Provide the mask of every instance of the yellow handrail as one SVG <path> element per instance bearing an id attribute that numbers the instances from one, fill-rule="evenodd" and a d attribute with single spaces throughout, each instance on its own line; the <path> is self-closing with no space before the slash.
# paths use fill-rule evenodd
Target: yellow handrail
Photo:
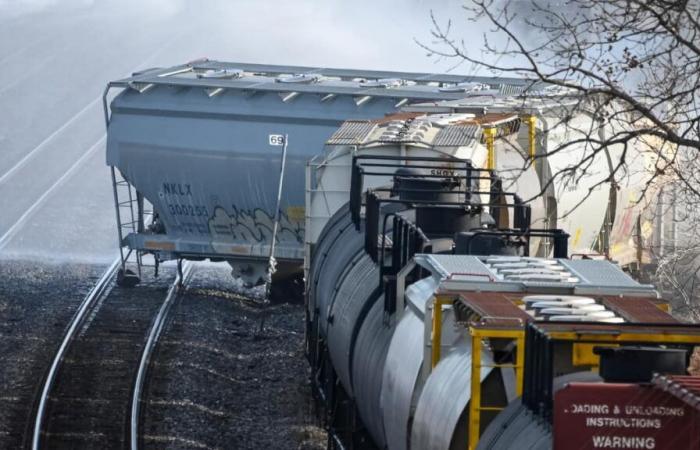
<path id="1" fill-rule="evenodd" d="M 495 127 L 488 127 L 483 130 L 484 137 L 487 150 L 487 161 L 486 170 L 494 170 L 496 165 L 495 162 L 495 143 L 496 131 L 497 131 Z"/>
<path id="2" fill-rule="evenodd" d="M 441 354 L 442 315 L 442 306 L 448 304 L 452 303 L 453 299 L 448 296 L 436 296 L 433 305 L 432 329 L 431 340 L 431 367 L 434 368 L 440 360 Z"/>
<path id="3" fill-rule="evenodd" d="M 529 156 L 532 161 L 534 161 L 536 154 L 536 129 L 537 119 L 535 115 L 528 115 L 525 119 L 528 125 L 528 138 L 529 146 L 528 148 L 529 152 Z"/>

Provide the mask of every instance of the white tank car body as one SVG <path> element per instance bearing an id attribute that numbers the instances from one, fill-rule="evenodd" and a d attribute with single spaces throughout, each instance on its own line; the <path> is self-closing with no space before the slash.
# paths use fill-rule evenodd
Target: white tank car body
<path id="1" fill-rule="evenodd" d="M 633 126 L 644 127 L 643 123 L 634 126 L 627 116 L 610 114 L 611 119 L 601 122 L 594 120 L 590 114 L 572 108 L 580 105 L 578 99 L 564 96 L 544 95 L 539 97 L 533 94 L 529 98 L 485 96 L 407 107 L 408 111 L 430 113 L 461 113 L 477 109 L 494 114 L 519 112 L 524 118 L 534 116 L 536 130 L 533 142 L 529 138 L 529 126 L 524 120 L 517 134 L 509 137 L 516 145 L 496 145 L 496 166 L 502 179 L 509 178 L 504 171 L 520 163 L 516 157 L 512 163 L 503 161 L 507 149 L 517 148 L 522 155 L 535 154 L 534 170 L 521 172 L 519 185 L 507 188 L 518 192 L 525 201 L 540 193 L 538 202 L 530 202 L 532 209 L 532 228 L 562 228 L 570 234 L 569 249 L 571 254 L 604 254 L 624 267 L 654 263 L 659 256 L 675 246 L 676 237 L 675 210 L 672 204 L 674 188 L 668 177 L 661 177 L 651 184 L 646 183 L 655 172 L 655 163 L 659 152 L 670 145 L 652 137 L 630 139 L 626 144 L 619 143 L 601 147 L 594 141 L 603 141 L 614 136 L 624 136 Z M 551 246 L 543 246 L 530 254 L 542 256 L 551 255 Z"/>
<path id="2" fill-rule="evenodd" d="M 329 218 L 348 201 L 351 178 L 350 168 L 354 157 L 370 156 L 458 158 L 471 161 L 475 169 L 486 169 L 488 152 L 483 139 L 483 125 L 478 122 L 473 114 L 415 114 L 407 116 L 400 114 L 373 121 L 348 121 L 328 140 L 325 152 L 309 162 L 307 173 L 306 252 L 307 256 Z M 522 199 L 530 199 L 533 226 L 540 227 L 545 223 L 545 204 L 543 199 L 537 196 L 540 190 L 539 178 L 534 166 L 528 163 L 527 150 L 522 148 L 518 139 L 517 124 L 514 131 L 495 142 L 495 170 L 504 176 L 504 190 L 519 192 Z M 454 162 L 421 162 L 415 164 L 432 166 L 436 169 L 423 169 L 437 175 L 444 174 L 446 178 L 453 174 Z M 391 177 L 385 176 L 365 176 L 363 189 L 372 189 L 391 185 Z M 510 126 L 519 121 L 516 114 L 499 121 Z M 531 253 L 535 253 L 540 246 L 539 239 L 533 238 L 531 245 Z M 482 191 L 487 189 L 488 181 L 482 180 Z M 482 202 L 488 202 L 488 195 L 481 195 Z M 512 226 L 512 213 L 508 213 L 509 219 Z M 411 167 L 412 163 L 408 161 L 405 166 Z"/>

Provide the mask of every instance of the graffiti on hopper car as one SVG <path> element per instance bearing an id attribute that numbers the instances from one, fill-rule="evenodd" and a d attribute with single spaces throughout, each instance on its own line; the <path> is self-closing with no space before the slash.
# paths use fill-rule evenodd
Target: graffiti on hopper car
<path id="1" fill-rule="evenodd" d="M 217 244 L 227 246 L 228 244 L 244 242 L 261 244 L 271 242 L 274 218 L 271 214 L 261 208 L 249 209 L 242 209 L 233 205 L 230 215 L 222 206 L 215 207 L 213 216 L 209 219 L 209 228 L 212 239 L 212 244 L 216 250 Z M 287 214 L 281 211 L 276 243 L 291 242 L 298 244 L 303 243 L 304 233 L 303 221 L 292 221 Z"/>

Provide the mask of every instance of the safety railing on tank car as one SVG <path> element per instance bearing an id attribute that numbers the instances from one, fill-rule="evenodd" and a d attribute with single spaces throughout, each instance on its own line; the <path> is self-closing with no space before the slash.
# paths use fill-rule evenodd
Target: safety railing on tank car
<path id="1" fill-rule="evenodd" d="M 500 208 L 514 208 L 514 225 L 526 234 L 530 226 L 530 207 L 523 202 L 517 194 L 502 191 L 502 181 L 492 171 L 474 168 L 469 160 L 450 158 L 361 155 L 353 158 L 351 181 L 351 196 L 350 203 L 351 215 L 356 227 L 360 228 L 365 176 L 377 176 L 392 177 L 396 180 L 406 179 L 410 180 L 433 179 L 452 180 L 453 186 L 446 185 L 443 189 L 422 189 L 398 187 L 396 181 L 391 188 L 374 188 L 365 194 L 365 251 L 380 268 L 380 286 L 384 287 L 385 313 L 393 314 L 397 307 L 396 276 L 416 253 L 432 253 L 432 245 L 421 229 L 413 222 L 394 212 L 390 212 L 384 215 L 380 234 L 379 224 L 382 219 L 382 204 L 402 204 L 410 208 L 433 209 L 437 210 L 447 207 L 480 208 L 487 206 L 492 214 Z M 436 195 L 462 196 L 463 201 L 450 201 L 414 198 L 426 193 Z M 388 220 L 392 218 L 391 239 L 392 256 L 390 265 L 385 264 L 384 257 L 387 251 Z M 431 173 L 402 174 L 396 172 L 402 168 L 431 170 Z M 489 201 L 485 203 L 472 201 L 472 194 L 489 194 Z M 416 268 L 405 276 L 407 282 L 419 278 L 422 269 Z M 423 163 L 447 163 L 460 164 L 461 168 L 447 168 Z M 489 191 L 478 191 L 478 183 L 483 180 L 489 181 Z M 512 204 L 503 204 L 502 198 L 513 196 Z M 465 189 L 453 189 L 461 184 L 463 179 Z M 395 198 L 379 197 L 379 192 Z M 414 163 L 406 166 L 406 161 Z M 363 160 L 370 161 L 359 164 Z M 485 173 L 489 176 L 479 176 Z"/>
<path id="2" fill-rule="evenodd" d="M 467 188 L 462 191 L 454 190 L 450 193 L 464 195 L 466 200 L 473 190 L 473 183 L 478 181 L 491 179 L 491 172 L 487 170 L 474 168 L 470 160 L 466 160 L 453 157 L 427 157 L 405 156 L 357 155 L 353 157 L 351 172 L 350 204 L 351 217 L 357 229 L 359 229 L 361 220 L 362 200 L 364 189 L 364 176 L 378 176 L 393 177 L 397 175 L 396 170 L 403 168 L 437 171 L 444 171 L 440 173 L 428 173 L 415 175 L 416 178 L 431 179 L 442 179 L 465 180 Z M 403 192 L 422 193 L 435 192 L 434 190 L 406 189 L 397 190 L 388 188 L 386 189 L 375 189 L 375 191 Z M 456 167 L 448 167 L 432 165 L 429 163 L 454 164 Z M 480 173 L 488 173 L 489 177 L 481 177 Z M 392 169 L 382 171 L 381 168 Z M 377 170 L 368 170 L 372 168 Z"/>
<path id="3" fill-rule="evenodd" d="M 380 257 L 387 249 L 386 245 L 387 225 L 389 218 L 399 216 L 396 212 L 384 214 L 383 225 L 380 233 L 379 227 L 380 213 L 382 204 L 409 204 L 414 207 L 419 206 L 426 209 L 438 209 L 448 206 L 474 206 L 474 204 L 467 205 L 460 202 L 447 202 L 428 200 L 411 200 L 392 198 L 380 198 L 377 194 L 377 189 L 366 193 L 365 220 L 365 250 L 375 262 L 380 263 Z M 568 234 L 558 229 L 530 229 L 530 207 L 522 202 L 516 195 L 516 203 L 499 206 L 503 208 L 511 208 L 515 210 L 514 221 L 516 228 L 496 229 L 476 229 L 464 230 L 484 235 L 505 236 L 520 236 L 525 238 L 529 244 L 530 237 L 545 237 L 555 239 L 555 258 L 566 258 Z M 392 247 L 395 247 L 394 239 L 392 239 Z M 527 249 L 525 257 L 530 253 Z"/>
<path id="4" fill-rule="evenodd" d="M 390 315 L 395 313 L 397 309 L 397 275 L 417 253 L 432 253 L 432 243 L 424 234 L 421 229 L 409 220 L 397 214 L 385 215 L 384 228 L 386 230 L 386 222 L 389 217 L 393 217 L 391 265 L 387 267 L 384 262 L 386 243 L 386 232 L 382 232 L 382 239 L 380 255 L 380 282 L 384 289 L 384 312 Z M 408 284 L 422 278 L 424 269 L 416 266 L 405 278 Z"/>
<path id="5" fill-rule="evenodd" d="M 455 202 L 432 200 L 424 200 L 416 198 L 382 199 L 383 202 L 401 203 L 426 207 L 462 206 L 472 208 L 488 207 L 492 215 L 504 209 L 514 209 L 513 226 L 521 230 L 529 229 L 531 217 L 530 207 L 515 193 L 503 191 L 502 180 L 491 170 L 474 168 L 471 161 L 452 157 L 412 157 L 369 155 L 358 155 L 353 158 L 351 173 L 350 204 L 351 218 L 359 231 L 362 217 L 362 200 L 364 189 L 364 178 L 368 176 L 380 176 L 414 180 L 427 179 L 451 180 L 459 184 L 464 180 L 465 189 L 450 189 L 443 192 L 458 197 L 462 196 L 463 200 Z M 434 189 L 422 189 L 399 187 L 395 186 L 371 189 L 376 193 L 386 192 L 389 197 L 404 194 L 437 194 L 441 192 Z M 397 174 L 397 170 L 402 168 L 419 169 L 441 172 L 439 173 Z M 489 202 L 476 202 L 472 200 L 472 195 L 489 195 Z M 447 168 L 428 164 L 416 164 L 427 163 L 457 164 L 463 167 L 451 167 Z M 488 191 L 479 190 L 479 184 L 481 180 L 489 182 Z M 506 197 L 513 197 L 512 203 L 501 201 Z M 496 219 L 497 228 L 505 227 Z M 382 168 L 391 169 L 383 171 L 372 170 Z M 411 165 L 401 164 L 410 161 Z M 388 162 L 372 162 L 374 161 L 390 161 Z"/>
<path id="6" fill-rule="evenodd" d="M 526 239 L 526 245 L 524 245 L 524 256 L 529 256 L 529 242 L 532 237 L 539 237 L 550 238 L 554 241 L 553 252 L 553 257 L 565 259 L 568 258 L 568 239 L 571 235 L 560 229 L 528 229 L 525 230 L 521 229 L 496 229 L 492 230 L 484 229 L 473 229 L 468 231 L 473 234 L 467 237 L 467 248 L 469 249 L 474 239 L 480 236 L 492 236 L 505 237 L 509 236 L 518 237 L 522 237 Z"/>

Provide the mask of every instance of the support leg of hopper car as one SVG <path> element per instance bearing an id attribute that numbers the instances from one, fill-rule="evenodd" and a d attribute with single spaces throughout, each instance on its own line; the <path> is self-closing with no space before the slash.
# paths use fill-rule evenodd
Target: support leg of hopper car
<path id="1" fill-rule="evenodd" d="M 178 258 L 177 261 L 177 268 L 178 284 L 178 288 L 182 288 L 184 285 L 183 266 L 182 268 L 183 262 L 182 258 Z"/>
<path id="2" fill-rule="evenodd" d="M 140 279 L 142 276 L 142 253 L 139 251 L 137 251 L 136 254 L 136 260 L 137 264 L 138 276 Z"/>
<path id="3" fill-rule="evenodd" d="M 267 317 L 268 313 L 267 308 L 269 304 L 269 299 L 265 298 L 262 305 L 261 310 L 259 317 L 260 319 L 259 326 L 256 337 L 257 337 L 261 336 L 264 330 L 265 321 Z"/>
<path id="4" fill-rule="evenodd" d="M 130 269 L 121 268 L 117 273 L 117 285 L 121 287 L 126 287 L 130 288 L 135 286 L 140 283 L 140 277 Z"/>

